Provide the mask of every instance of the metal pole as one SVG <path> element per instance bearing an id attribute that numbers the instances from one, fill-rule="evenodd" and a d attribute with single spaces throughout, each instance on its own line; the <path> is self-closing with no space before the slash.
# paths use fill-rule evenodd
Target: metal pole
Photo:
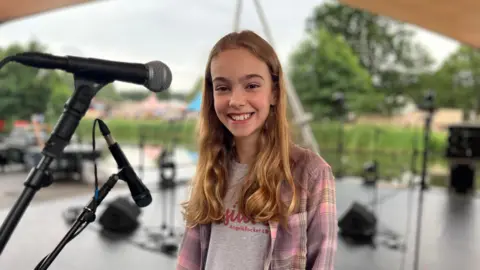
<path id="1" fill-rule="evenodd" d="M 243 0 L 237 0 L 237 3 L 235 11 L 233 26 L 233 31 L 238 32 L 239 30 L 241 16 Z"/>
<path id="2" fill-rule="evenodd" d="M 305 144 L 313 151 L 320 154 L 319 148 L 310 126 L 308 123 L 311 117 L 307 114 L 306 114 L 298 97 L 296 94 L 296 91 L 288 76 L 286 74 L 285 78 L 287 97 L 292 108 L 292 111 L 294 115 L 296 124 L 300 125 L 302 137 Z M 257 14 L 260 20 L 263 27 L 263 30 L 269 43 L 274 47 L 274 41 L 268 24 L 263 10 L 258 0 L 253 0 L 256 8 Z"/>
<path id="3" fill-rule="evenodd" d="M 425 121 L 424 138 L 424 145 L 422 165 L 421 180 L 419 193 L 419 197 L 417 215 L 417 223 L 415 243 L 414 264 L 414 270 L 418 270 L 420 265 L 420 248 L 422 224 L 423 212 L 424 192 L 427 188 L 426 178 L 427 176 L 427 167 L 428 159 L 430 131 L 431 131 L 432 112 L 427 112 L 427 116 Z"/>

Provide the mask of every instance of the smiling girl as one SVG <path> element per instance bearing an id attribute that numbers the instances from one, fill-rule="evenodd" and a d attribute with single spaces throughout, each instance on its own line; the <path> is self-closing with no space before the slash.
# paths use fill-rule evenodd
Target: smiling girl
<path id="1" fill-rule="evenodd" d="M 206 68 L 202 102 L 199 123 L 199 159 L 190 197 L 183 205 L 186 229 L 178 255 L 177 269 L 233 270 L 238 269 L 315 269 L 330 270 L 334 268 L 337 232 L 334 178 L 330 166 L 316 153 L 298 146 L 291 141 L 287 118 L 287 102 L 283 70 L 274 49 L 263 39 L 252 31 L 229 33 L 218 41 L 212 49 Z"/>

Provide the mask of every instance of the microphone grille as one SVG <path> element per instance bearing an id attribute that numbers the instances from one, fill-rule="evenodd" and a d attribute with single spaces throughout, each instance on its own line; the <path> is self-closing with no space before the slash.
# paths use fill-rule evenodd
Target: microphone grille
<path id="1" fill-rule="evenodd" d="M 154 92 L 160 92 L 166 90 L 170 87 L 172 80 L 172 75 L 171 71 L 167 65 L 160 61 L 153 61 L 146 64 L 149 73 L 149 77 L 147 83 L 146 81 L 145 87 Z"/>

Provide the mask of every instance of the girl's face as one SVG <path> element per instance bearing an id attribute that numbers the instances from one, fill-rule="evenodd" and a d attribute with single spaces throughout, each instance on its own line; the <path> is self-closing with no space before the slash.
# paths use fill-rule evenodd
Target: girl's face
<path id="1" fill-rule="evenodd" d="M 265 122 L 270 112 L 270 106 L 274 104 L 275 100 L 273 90 L 271 76 L 267 65 L 262 61 L 245 49 L 230 49 L 222 52 L 212 59 L 210 69 L 212 77 L 214 105 L 217 116 L 226 128 L 232 133 L 236 140 L 256 141 Z"/>

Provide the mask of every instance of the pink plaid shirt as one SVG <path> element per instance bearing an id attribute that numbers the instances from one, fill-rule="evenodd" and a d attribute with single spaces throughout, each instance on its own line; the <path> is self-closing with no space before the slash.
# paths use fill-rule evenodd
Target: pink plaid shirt
<path id="1" fill-rule="evenodd" d="M 264 264 L 264 270 L 293 269 L 333 270 L 337 243 L 337 227 L 335 181 L 330 167 L 321 157 L 306 149 L 295 147 L 292 152 L 293 162 L 293 175 L 295 180 L 300 182 L 301 187 L 307 187 L 301 190 L 299 211 L 289 217 L 288 222 L 289 232 L 276 222 L 269 222 L 271 240 L 269 251 Z M 186 229 L 177 260 L 177 270 L 185 270 L 204 269 L 209 245 L 211 225 L 207 224 L 197 226 L 191 229 Z M 288 199 L 290 192 L 286 187 L 283 191 L 283 198 Z"/>

